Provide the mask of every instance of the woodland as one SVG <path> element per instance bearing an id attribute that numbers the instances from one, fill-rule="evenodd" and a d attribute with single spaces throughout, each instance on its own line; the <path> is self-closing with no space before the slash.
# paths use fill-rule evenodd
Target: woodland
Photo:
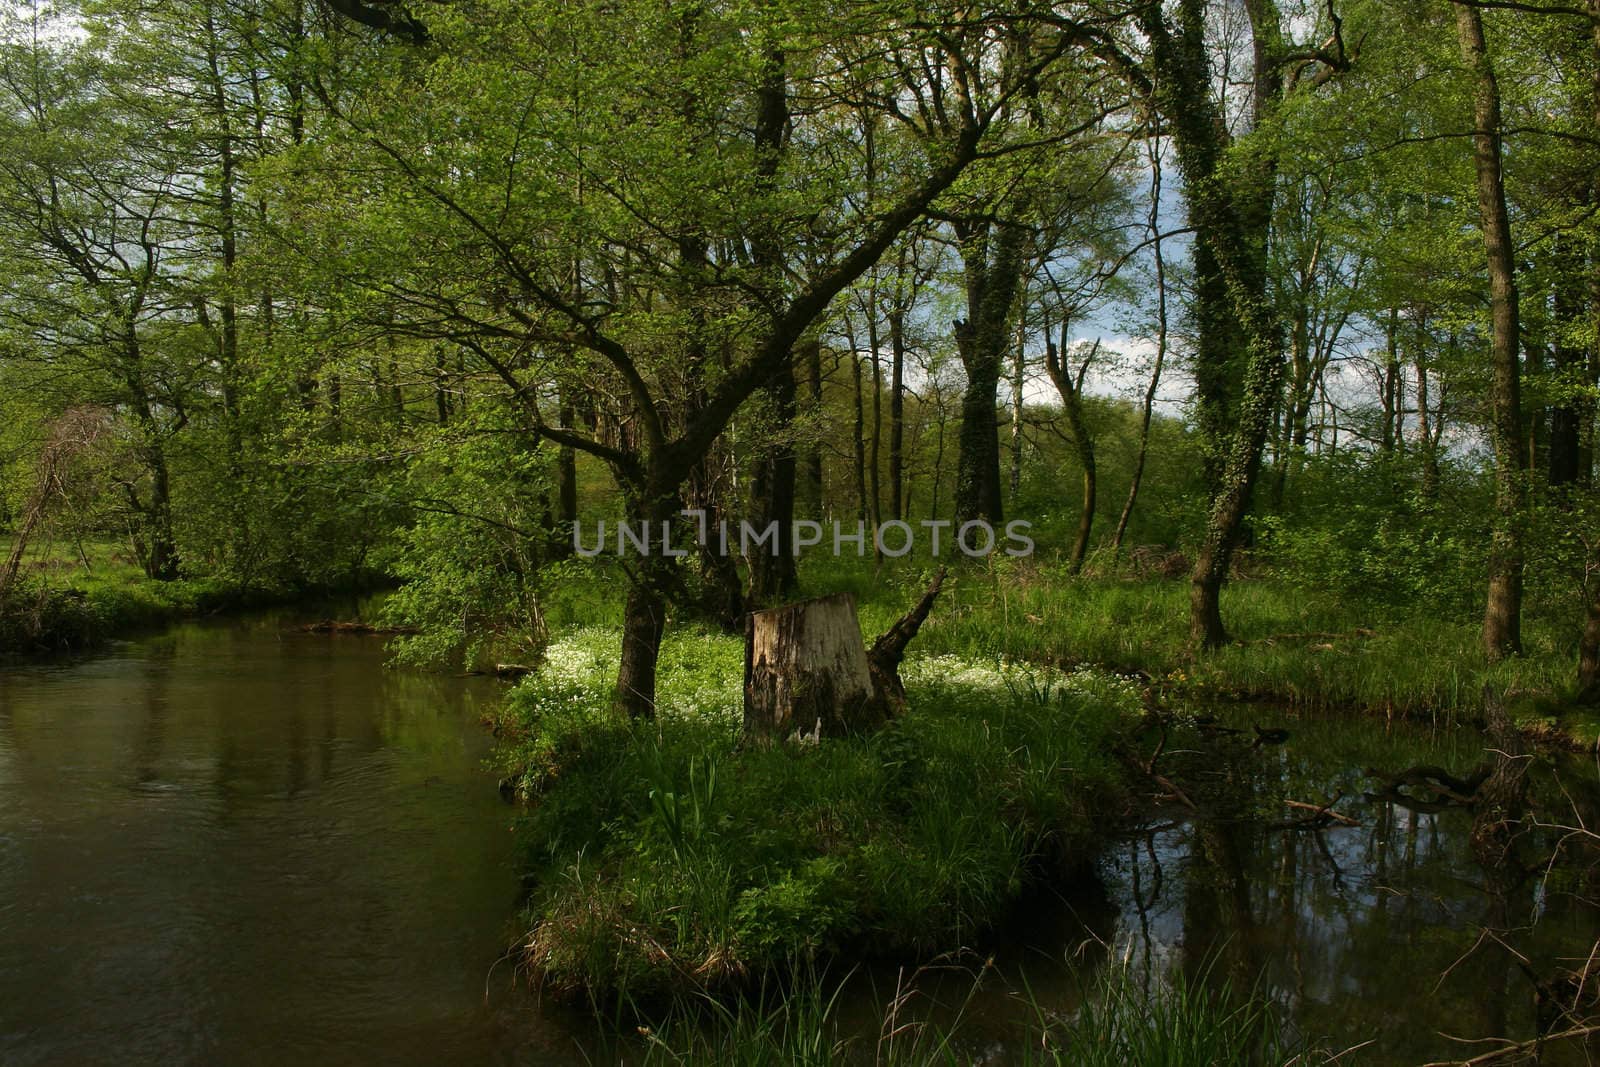
<path id="1" fill-rule="evenodd" d="M 652 1062 L 976 1062 L 956 1032 L 921 1023 L 897 1044 L 844 1037 L 830 985 L 856 957 L 922 962 L 981 945 L 1040 887 L 1070 881 L 1141 820 L 1246 812 L 1260 833 L 1340 833 L 1339 790 L 1261 798 L 1284 783 L 1259 767 L 1246 800 L 1214 784 L 1199 745 L 1254 759 L 1311 721 L 1427 724 L 1468 753 L 1450 765 L 1379 763 L 1377 795 L 1464 812 L 1492 907 L 1479 926 L 1546 1014 L 1486 1023 L 1496 1063 L 1594 1043 L 1597 929 L 1544 959 L 1510 933 L 1540 861 L 1570 869 L 1562 888 L 1593 912 L 1598 778 L 1565 762 L 1600 743 L 1600 494 L 1595 479 L 1600 357 L 1600 0 L 409 0 L 9 0 L 0 31 L 0 653 L 16 662 L 90 650 L 142 626 L 370 590 L 393 669 L 514 676 L 492 720 L 501 790 L 516 806 L 528 891 L 515 936 L 520 970 L 549 995 L 650 1024 L 626 1054 Z M 1112 975 L 1072 1014 L 1036 1009 L 1011 1062 L 1327 1062 L 1364 1036 L 1284 1027 L 1247 961 L 1220 950 L 1154 995 Z M 612 551 L 599 523 L 672 531 L 681 551 Z M 686 536 L 697 522 L 773 529 L 760 545 Z M 1523 771 L 1542 760 L 1588 782 L 1581 798 Z M 998 533 L 1000 550 L 972 557 L 954 546 L 973 523 Z M 890 552 L 885 523 L 916 534 L 910 552 Z M 1546 1012 L 1558 972 L 1572 1003 Z"/>

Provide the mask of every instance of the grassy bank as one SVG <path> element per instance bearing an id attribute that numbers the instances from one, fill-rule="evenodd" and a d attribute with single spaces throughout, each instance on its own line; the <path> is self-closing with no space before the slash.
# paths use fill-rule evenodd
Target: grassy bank
<path id="1" fill-rule="evenodd" d="M 1196 656 L 1187 641 L 1187 582 L 1147 577 L 1068 578 L 1048 570 L 1015 566 L 962 571 L 920 637 L 924 647 L 968 656 L 983 653 L 1061 667 L 1088 664 L 1147 676 L 1157 687 L 1189 698 L 1262 699 L 1306 709 L 1332 709 L 1447 721 L 1479 717 L 1485 684 L 1506 693 L 1514 712 L 1530 725 L 1557 730 L 1583 746 L 1595 744 L 1600 718 L 1566 700 L 1575 676 L 1578 619 L 1567 627 L 1535 616 L 1524 624 L 1525 653 L 1491 666 L 1483 656 L 1479 621 L 1433 615 L 1423 608 L 1401 613 L 1308 592 L 1265 576 L 1238 580 L 1225 587 L 1222 610 L 1234 641 L 1212 653 Z"/>
<path id="2" fill-rule="evenodd" d="M 533 878 L 524 960 L 547 988 L 605 998 L 659 996 L 676 990 L 741 988 L 809 962 L 878 955 L 922 958 L 972 944 L 1005 919 L 1035 879 L 1080 868 L 1126 808 L 1120 772 L 1109 751 L 1141 713 L 1132 684 L 1109 676 L 1005 669 L 948 656 L 913 658 L 904 671 L 912 712 L 877 735 L 764 749 L 739 747 L 742 643 L 727 636 L 682 632 L 668 639 L 661 668 L 659 714 L 654 722 L 633 724 L 611 713 L 607 691 L 618 638 L 610 631 L 580 628 L 555 640 L 543 669 L 513 692 L 500 724 L 521 791 L 535 799 L 523 826 Z"/>
<path id="3" fill-rule="evenodd" d="M 806 1067 L 965 1065 L 998 1062 L 1034 1067 L 1119 1067 L 1130 1064 L 1200 1067 L 1228 1064 L 1271 1066 L 1330 1062 L 1330 1057 L 1289 1040 L 1270 1001 L 1236 993 L 1223 981 L 1208 989 L 1180 977 L 1147 985 L 1125 965 L 1103 967 L 1071 1012 L 1056 1011 L 1039 1003 L 1025 987 L 1009 991 L 1004 1017 L 976 1001 L 980 988 L 1000 982 L 986 966 L 975 969 L 965 999 L 953 1004 L 931 1001 L 913 982 L 888 1001 L 884 1017 L 867 1033 L 840 1018 L 852 995 L 860 995 L 849 980 L 829 981 L 807 974 L 779 995 L 757 995 L 733 1006 L 706 997 L 680 998 L 660 1021 L 639 1028 L 640 1062 L 653 1067 L 719 1067 L 731 1064 L 791 1064 Z"/>
<path id="4" fill-rule="evenodd" d="M 246 583 L 222 577 L 194 577 L 161 582 L 148 578 L 119 543 L 94 542 L 26 562 L 6 604 L 0 604 L 0 660 L 17 660 L 87 650 L 117 635 L 204 615 L 284 603 L 329 591 Z"/>
<path id="5" fill-rule="evenodd" d="M 1305 710 L 1334 710 L 1444 722 L 1473 721 L 1481 715 L 1484 685 L 1506 693 L 1513 713 L 1529 726 L 1587 748 L 1600 739 L 1600 714 L 1571 703 L 1581 620 L 1530 612 L 1523 623 L 1525 654 L 1490 666 L 1481 648 L 1481 620 L 1467 610 L 1448 612 L 1420 602 L 1396 605 L 1377 597 L 1359 599 L 1305 588 L 1264 568 L 1228 583 L 1221 603 L 1233 642 L 1213 652 L 1197 656 L 1188 643 L 1188 584 L 1185 577 L 1162 577 L 1126 564 L 1074 578 L 1059 563 L 1002 559 L 956 566 L 914 647 L 984 663 L 1025 662 L 1064 668 L 1091 666 L 1144 677 L 1159 691 L 1190 700 L 1265 700 Z M 869 561 L 827 559 L 808 563 L 802 574 L 805 593 L 852 590 L 860 601 L 863 629 L 871 638 L 913 603 L 927 579 L 927 566 L 892 561 L 875 570 Z M 566 582 L 548 603 L 554 623 L 619 618 L 620 608 L 596 582 Z"/>

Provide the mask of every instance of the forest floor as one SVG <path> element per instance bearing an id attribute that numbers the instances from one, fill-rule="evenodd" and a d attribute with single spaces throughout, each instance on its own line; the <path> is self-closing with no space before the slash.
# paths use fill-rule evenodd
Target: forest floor
<path id="1" fill-rule="evenodd" d="M 1452 723 L 1482 719 L 1485 685 L 1503 696 L 1513 716 L 1529 730 L 1589 748 L 1600 740 L 1600 714 L 1570 702 L 1578 665 L 1579 618 L 1566 628 L 1535 616 L 1523 621 L 1523 654 L 1492 665 L 1484 661 L 1480 622 L 1428 614 L 1424 605 L 1407 614 L 1310 592 L 1269 576 L 1241 577 L 1223 587 L 1222 610 L 1232 641 L 1199 657 L 1189 645 L 1189 581 L 1167 577 L 1085 577 L 1074 579 L 1015 566 L 963 571 L 918 638 L 923 650 L 1012 659 L 1064 667 L 1087 665 L 1143 677 L 1159 697 L 1167 693 L 1187 701 L 1263 701 L 1295 710 L 1331 710 Z M 872 601 L 884 596 L 871 586 L 861 591 Z"/>
<path id="2" fill-rule="evenodd" d="M 1600 742 L 1600 711 L 1579 707 L 1569 698 L 1574 688 L 1581 616 L 1564 622 L 1530 613 L 1523 619 L 1524 654 L 1491 666 L 1484 660 L 1479 619 L 1444 617 L 1427 608 L 1398 609 L 1307 590 L 1266 573 L 1235 579 L 1224 588 L 1222 608 L 1232 641 L 1214 652 L 1197 656 L 1188 643 L 1188 583 L 1185 577 L 1067 576 L 1064 571 L 1025 561 L 994 559 L 985 565 L 967 564 L 954 568 L 939 600 L 912 647 L 925 653 L 951 653 L 979 662 L 1015 661 L 1062 668 L 1094 667 L 1140 678 L 1158 699 L 1168 695 L 1192 704 L 1210 701 L 1262 701 L 1293 711 L 1331 711 L 1448 723 L 1480 720 L 1485 686 L 1503 696 L 1514 718 L 1530 732 L 1585 749 Z M 802 570 L 803 593 L 851 590 L 858 598 L 863 631 L 869 642 L 913 603 L 930 578 L 927 565 L 828 560 Z M 551 594 L 546 613 L 553 624 L 589 624 L 618 617 L 617 583 L 565 582 Z"/>
<path id="3" fill-rule="evenodd" d="M 919 637 L 923 650 L 1003 657 L 1060 667 L 1089 665 L 1144 678 L 1157 695 L 1170 694 L 1191 703 L 1215 700 L 1270 702 L 1298 711 L 1337 711 L 1449 723 L 1480 720 L 1486 686 L 1502 696 L 1514 718 L 1529 730 L 1587 749 L 1600 741 L 1600 713 L 1572 703 L 1581 617 L 1564 627 L 1538 616 L 1524 617 L 1524 654 L 1490 666 L 1482 653 L 1480 620 L 1444 618 L 1423 610 L 1396 611 L 1309 592 L 1268 575 L 1236 579 L 1224 588 L 1222 608 L 1232 641 L 1211 653 L 1197 656 L 1188 643 L 1188 583 L 1186 578 L 1063 577 L 1022 567 L 962 571 Z M 869 586 L 864 591 L 870 602 L 884 596 Z M 898 599 L 883 606 L 892 615 Z"/>

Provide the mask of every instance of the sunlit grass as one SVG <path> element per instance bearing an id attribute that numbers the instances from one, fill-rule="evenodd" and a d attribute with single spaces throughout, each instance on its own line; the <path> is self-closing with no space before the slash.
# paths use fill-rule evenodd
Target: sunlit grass
<path id="1" fill-rule="evenodd" d="M 1158 689 L 1187 697 L 1261 699 L 1310 710 L 1328 709 L 1447 722 L 1480 716 L 1485 684 L 1507 694 L 1515 714 L 1582 737 L 1600 727 L 1564 702 L 1575 677 L 1579 619 L 1553 619 L 1531 611 L 1524 619 L 1524 654 L 1490 666 L 1483 657 L 1480 620 L 1442 612 L 1425 603 L 1394 606 L 1308 591 L 1266 573 L 1235 579 L 1224 588 L 1222 607 L 1232 643 L 1198 656 L 1188 641 L 1188 584 L 1185 579 L 1125 575 L 1109 567 L 1094 575 L 1075 578 L 1044 562 L 1001 560 L 955 566 L 913 649 L 924 655 L 953 654 L 978 664 L 1090 666 L 1144 677 Z M 823 559 L 810 562 L 801 570 L 805 594 L 850 591 L 858 597 L 863 631 L 869 641 L 912 604 L 930 576 L 926 564 Z M 567 582 L 559 599 L 567 619 L 615 621 L 620 607 L 596 583 Z"/>
<path id="2" fill-rule="evenodd" d="M 119 632 L 157 625 L 238 606 L 284 599 L 294 591 L 244 588 L 225 579 L 206 577 L 156 582 L 145 575 L 126 544 L 115 541 L 56 542 L 30 549 L 8 603 L 0 606 L 0 656 L 83 649 Z"/>

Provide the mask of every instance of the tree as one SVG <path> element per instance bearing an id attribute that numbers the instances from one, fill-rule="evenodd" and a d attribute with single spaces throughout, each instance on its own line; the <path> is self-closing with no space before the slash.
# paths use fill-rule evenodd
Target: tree
<path id="1" fill-rule="evenodd" d="M 6 28 L 0 94 L 0 240 L 7 256 L 8 298 L 0 304 L 0 324 L 50 375 L 62 405 L 89 403 L 124 412 L 138 467 L 122 484 L 136 550 L 147 575 L 162 580 L 178 577 L 179 557 L 174 531 L 170 450 L 202 397 L 203 368 L 193 359 L 191 295 L 186 262 L 201 230 L 184 203 L 198 149 L 168 102 L 152 95 L 121 94 L 116 60 L 89 41 L 67 42 L 56 37 L 62 28 L 35 6 Z"/>
<path id="2" fill-rule="evenodd" d="M 1496 513 L 1490 552 L 1488 593 L 1483 632 L 1485 650 L 1491 660 L 1521 652 L 1521 610 L 1524 556 L 1521 531 L 1526 505 L 1526 454 L 1523 449 L 1519 315 L 1514 253 L 1502 169 L 1500 96 L 1494 68 L 1489 56 L 1479 9 L 1459 0 L 1454 4 L 1461 56 L 1473 81 L 1473 153 L 1479 213 L 1488 268 L 1491 304 L 1491 439 L 1495 456 Z"/>
<path id="3" fill-rule="evenodd" d="M 685 482 L 749 398 L 779 377 L 837 296 L 866 272 L 972 163 L 1007 151 L 992 134 L 998 117 L 1027 83 L 1044 76 L 1080 42 L 1074 23 L 1053 29 L 1025 63 L 1002 70 L 995 61 L 1024 12 L 926 12 L 910 23 L 881 7 L 759 9 L 613 7 L 575 12 L 503 3 L 439 11 L 427 27 L 436 51 L 397 50 L 352 105 L 337 108 L 347 136 L 324 160 L 325 195 L 344 198 L 355 223 L 339 235 L 336 253 L 350 273 L 403 307 L 405 332 L 462 344 L 518 405 L 540 438 L 600 458 L 620 487 L 628 520 L 658 532 L 678 517 Z M 671 558 L 655 552 L 632 562 L 616 703 L 633 715 L 652 713 L 656 652 L 679 577 Z M 861 153 L 850 115 L 877 112 L 900 130 L 908 146 L 901 168 L 876 183 L 870 210 L 861 201 Z M 561 427 L 546 416 L 550 382 L 601 390 L 618 433 L 611 437 Z M 357 196 L 358 174 L 381 176 L 382 196 Z M 925 49 L 942 57 L 938 75 L 922 66 Z"/>
<path id="4" fill-rule="evenodd" d="M 1191 580 L 1190 636 L 1197 648 L 1215 648 L 1228 640 L 1220 609 L 1220 594 L 1238 543 L 1278 401 L 1283 369 L 1281 330 L 1268 294 L 1266 256 L 1281 142 L 1274 138 L 1274 123 L 1286 97 L 1319 85 L 1347 67 L 1340 17 L 1330 11 L 1329 24 L 1316 26 L 1324 46 L 1295 48 L 1284 33 L 1282 15 L 1273 0 L 1247 3 L 1251 59 L 1246 81 L 1251 93 L 1244 106 L 1248 135 L 1235 139 L 1213 88 L 1206 41 L 1206 12 L 1203 0 L 1180 0 L 1170 19 L 1157 4 L 1141 10 L 1140 27 L 1148 43 L 1148 66 L 1141 69 L 1124 57 L 1123 66 L 1158 108 L 1175 147 L 1194 239 L 1193 260 L 1197 338 L 1193 361 L 1201 432 L 1209 450 L 1210 510 Z"/>

